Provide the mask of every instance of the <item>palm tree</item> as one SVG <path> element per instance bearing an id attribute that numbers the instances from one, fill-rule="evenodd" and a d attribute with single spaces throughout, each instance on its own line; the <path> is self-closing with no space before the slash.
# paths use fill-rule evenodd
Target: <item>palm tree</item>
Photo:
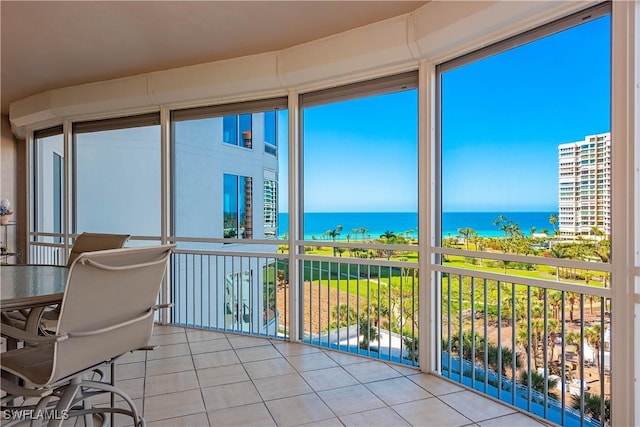
<path id="1" fill-rule="evenodd" d="M 599 395 L 586 392 L 584 394 L 584 413 L 602 422 L 602 424 L 609 424 L 610 420 L 611 404 L 610 399 L 605 398 L 603 406 L 602 398 Z M 571 395 L 571 407 L 580 411 L 582 398 L 581 395 Z M 604 416 L 602 416 L 602 408 L 604 405 Z"/>
<path id="2" fill-rule="evenodd" d="M 527 353 L 530 357 L 534 369 L 538 366 L 537 362 L 541 359 L 540 349 L 544 339 L 544 323 L 543 319 L 537 318 L 526 322 L 519 322 L 517 325 L 517 341 L 526 349 Z M 529 348 L 529 341 L 531 342 L 531 346 Z"/>
<path id="3" fill-rule="evenodd" d="M 531 388 L 543 394 L 544 394 L 545 384 L 545 376 L 534 371 L 531 371 L 529 376 L 526 371 L 522 371 L 520 378 L 520 382 L 525 385 L 529 385 L 529 380 L 530 378 Z M 559 380 L 558 378 L 546 378 L 547 392 L 547 396 L 554 398 L 558 398 L 555 391 L 558 384 Z"/>
<path id="4" fill-rule="evenodd" d="M 354 324 L 357 322 L 358 316 L 357 312 L 351 307 L 348 307 L 347 304 L 341 304 L 338 306 L 334 306 L 332 310 L 332 315 L 333 321 L 331 325 L 332 327 L 337 328 Z"/>
<path id="5" fill-rule="evenodd" d="M 610 261 L 611 247 L 611 243 L 609 239 L 604 239 L 597 242 L 594 250 L 594 254 L 599 257 L 602 262 L 607 263 Z"/>
<path id="6" fill-rule="evenodd" d="M 360 342 L 360 349 L 369 349 L 370 343 L 378 338 L 378 332 L 371 322 L 370 316 L 366 313 L 362 313 L 359 320 L 358 324 L 359 328 L 359 332 L 363 339 Z"/>
<path id="7" fill-rule="evenodd" d="M 557 214 L 551 214 L 549 218 L 549 222 L 552 226 L 554 231 L 554 235 L 556 235 L 558 234 L 558 230 L 557 226 L 558 222 L 558 218 Z"/>
<path id="8" fill-rule="evenodd" d="M 557 319 L 558 318 L 560 317 L 560 308 L 562 304 L 562 293 L 559 291 L 555 291 L 553 290 L 549 292 L 549 296 L 548 300 L 550 305 L 552 306 L 553 312 L 553 317 Z"/>
<path id="9" fill-rule="evenodd" d="M 334 243 L 336 239 L 340 234 L 342 230 L 342 225 L 337 225 L 335 229 L 331 230 L 329 230 L 325 233 L 328 237 L 332 237 L 331 238 Z M 336 247 L 333 247 L 333 255 L 335 258 L 336 252 Z"/>
<path id="10" fill-rule="evenodd" d="M 393 231 L 387 230 L 379 237 L 388 241 L 389 241 L 393 240 L 396 236 L 396 235 Z"/>
<path id="11" fill-rule="evenodd" d="M 580 295 L 578 293 L 572 292 L 568 292 L 566 293 L 567 297 L 567 301 L 569 302 L 569 309 L 570 307 L 569 313 L 570 321 L 573 322 L 574 318 L 573 314 L 575 305 L 579 300 Z M 580 306 L 582 306 L 582 303 L 580 302 Z"/>
<path id="12" fill-rule="evenodd" d="M 585 338 L 590 346 L 594 348 L 596 364 L 598 372 L 600 372 L 600 353 L 602 338 L 601 329 L 600 324 L 596 324 L 592 327 L 584 330 L 584 334 Z"/>
<path id="13" fill-rule="evenodd" d="M 407 230 L 406 229 L 405 234 L 410 243 L 413 239 L 414 230 L 412 228 L 411 230 Z"/>
<path id="14" fill-rule="evenodd" d="M 605 232 L 601 229 L 596 226 L 593 226 L 590 231 L 590 235 L 596 237 L 596 240 L 603 240 L 598 238 L 605 236 Z"/>
<path id="15" fill-rule="evenodd" d="M 403 339 L 405 347 L 407 354 L 406 358 L 413 362 L 418 362 L 419 354 L 419 344 L 418 346 L 419 341 L 418 337 L 413 337 L 405 336 Z M 443 348 L 447 348 L 444 345 Z"/>
<path id="16" fill-rule="evenodd" d="M 468 244 L 469 246 L 469 238 L 475 234 L 477 234 L 473 228 L 466 227 L 464 228 L 459 228 L 458 231 L 459 235 L 463 237 L 465 243 L 465 247 L 467 251 L 469 249 Z"/>
<path id="17" fill-rule="evenodd" d="M 460 339 L 460 334 L 452 335 L 451 339 L 452 353 L 457 354 L 462 358 L 471 362 L 474 355 L 472 350 L 475 350 L 475 358 L 483 358 L 482 350 L 484 347 L 484 338 L 476 333 L 472 336 L 471 331 L 463 331 L 462 342 Z M 460 348 L 462 345 L 462 354 L 460 354 Z"/>
<path id="18" fill-rule="evenodd" d="M 487 349 L 488 363 L 494 371 L 500 371 L 502 375 L 506 375 L 507 369 L 514 369 L 513 362 L 514 351 L 510 348 L 504 346 L 500 349 L 496 346 L 492 344 L 488 344 Z M 517 371 L 521 366 L 520 356 L 517 353 L 515 358 L 516 364 L 515 368 Z M 501 367 L 498 366 L 498 355 L 500 354 Z"/>
<path id="19" fill-rule="evenodd" d="M 364 227 L 360 227 L 359 230 L 359 231 L 362 235 L 362 239 L 364 242 L 365 238 L 365 234 L 368 230 Z"/>
<path id="20" fill-rule="evenodd" d="M 567 332 L 565 338 L 565 343 L 570 345 L 574 345 L 576 349 L 576 352 L 578 360 L 578 366 L 582 366 L 581 352 L 582 342 L 582 338 L 580 332 Z"/>
<path id="21" fill-rule="evenodd" d="M 550 252 L 551 257 L 560 259 L 568 257 L 567 256 L 567 254 L 564 248 L 558 245 L 551 247 Z M 556 265 L 556 280 L 559 281 L 559 275 L 560 267 Z"/>
<path id="22" fill-rule="evenodd" d="M 396 242 L 397 238 L 396 234 L 393 231 L 387 230 L 380 236 L 380 239 L 384 242 L 382 243 L 391 244 L 395 242 Z M 387 260 L 391 260 L 390 259 L 393 254 L 393 251 L 390 249 L 385 249 L 384 251 L 386 254 Z"/>
<path id="23" fill-rule="evenodd" d="M 550 354 L 549 355 L 549 360 L 554 362 L 555 356 L 555 340 L 561 333 L 561 329 L 560 322 L 555 319 L 548 319 L 547 323 L 548 341 L 548 346 Z"/>

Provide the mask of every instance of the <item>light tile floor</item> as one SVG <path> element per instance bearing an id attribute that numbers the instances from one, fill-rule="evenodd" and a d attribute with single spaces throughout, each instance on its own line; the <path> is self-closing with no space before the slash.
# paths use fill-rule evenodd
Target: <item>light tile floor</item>
<path id="1" fill-rule="evenodd" d="M 135 352 L 121 358 L 118 364 L 117 385 L 128 393 L 142 412 L 149 427 L 214 426 L 461 426 L 467 425 L 490 426 L 539 426 L 544 425 L 532 418 L 433 375 L 424 374 L 410 368 L 301 344 L 222 333 L 163 326 L 155 328 L 151 343 L 159 347 L 149 352 Z M 115 425 L 127 425 L 131 420 L 117 415 Z"/>

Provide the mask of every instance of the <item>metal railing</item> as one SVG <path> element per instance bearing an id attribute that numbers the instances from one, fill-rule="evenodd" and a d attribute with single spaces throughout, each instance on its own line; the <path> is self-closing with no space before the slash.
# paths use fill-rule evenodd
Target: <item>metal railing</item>
<path id="1" fill-rule="evenodd" d="M 64 265 L 65 261 L 64 250 L 64 244 L 35 241 L 29 242 L 28 251 L 28 262 L 32 264 L 55 265 Z"/>
<path id="2" fill-rule="evenodd" d="M 303 341 L 316 345 L 340 351 L 359 354 L 378 359 L 418 366 L 418 264 L 402 261 L 391 261 L 376 259 L 342 258 L 306 255 L 300 257 L 301 271 L 304 277 L 301 289 L 301 298 Z"/>
<path id="3" fill-rule="evenodd" d="M 350 256 L 297 255 L 301 277 L 299 290 L 300 320 L 289 317 L 290 285 L 297 283 L 289 275 L 289 256 L 287 247 L 270 241 L 272 252 L 257 252 L 265 241 L 252 242 L 247 240 L 230 245 L 218 245 L 218 249 L 177 249 L 173 257 L 171 279 L 172 324 L 190 327 L 216 329 L 240 333 L 278 338 L 289 338 L 289 322 L 298 321 L 302 341 L 310 344 L 414 366 L 418 366 L 418 271 L 416 262 L 361 258 L 363 251 L 375 251 L 386 254 L 391 245 L 372 245 L 368 248 L 348 252 Z M 208 243 L 221 243 L 220 239 L 209 239 Z"/>
<path id="4" fill-rule="evenodd" d="M 419 366 L 418 268 L 427 268 L 434 273 L 428 287 L 435 287 L 438 302 L 435 315 L 440 357 L 436 364 L 440 375 L 560 425 L 591 426 L 609 424 L 611 385 L 610 313 L 611 309 L 610 264 L 446 248 L 430 248 L 435 261 L 426 266 L 403 254 L 417 254 L 417 246 L 368 243 L 320 242 L 295 241 L 300 253 L 291 258 L 286 241 L 235 241 L 231 244 L 222 239 L 191 239 L 193 243 L 208 249 L 179 247 L 171 259 L 169 300 L 174 304 L 170 323 L 181 326 L 210 329 L 288 340 L 291 322 L 295 322 L 302 341 L 312 345 L 412 366 Z M 57 263 L 63 249 L 59 244 L 30 242 L 31 262 Z M 298 318 L 290 318 L 289 309 L 291 302 L 290 286 L 297 286 Z M 586 284 L 594 276 L 603 278 L 600 287 L 579 284 L 580 277 Z M 296 260 L 299 277 L 290 277 L 289 259 Z"/>
<path id="5" fill-rule="evenodd" d="M 173 304 L 172 323 L 181 326 L 219 330 L 284 339 L 288 337 L 287 282 L 285 278 L 288 268 L 287 255 L 272 253 L 264 253 L 177 249 L 174 254 L 171 265 L 171 285 L 170 297 Z"/>
<path id="6" fill-rule="evenodd" d="M 466 257 L 467 268 L 447 266 L 447 262 L 431 266 L 436 270 L 441 302 L 440 327 L 442 351 L 439 370 L 443 376 L 558 424 L 575 426 L 608 424 L 610 420 L 611 369 L 610 324 L 610 288 L 589 286 L 563 281 L 526 277 L 526 271 L 538 268 L 535 258 L 521 256 L 440 249 L 444 261 L 449 256 Z M 609 272 L 609 264 L 560 260 L 538 260 L 539 265 L 570 269 L 575 277 L 592 275 L 597 272 L 605 277 Z M 504 268 L 499 273 L 489 268 L 473 270 L 473 265 L 493 265 L 496 259 Z"/>

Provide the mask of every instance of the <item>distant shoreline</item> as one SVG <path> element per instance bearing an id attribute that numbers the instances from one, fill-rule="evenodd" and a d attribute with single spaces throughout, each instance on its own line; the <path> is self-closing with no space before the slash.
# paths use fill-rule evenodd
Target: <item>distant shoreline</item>
<path id="1" fill-rule="evenodd" d="M 349 240 L 363 240 L 360 229 L 365 228 L 364 240 L 377 239 L 386 231 L 390 231 L 395 234 L 402 233 L 407 237 L 408 233 L 414 239 L 418 237 L 417 218 L 417 212 L 307 212 L 304 216 L 304 240 L 311 240 L 331 240 L 331 238 L 322 239 L 322 235 L 330 230 L 335 230 L 337 226 L 341 225 L 342 229 L 335 240 L 346 241 L 349 234 Z M 463 228 L 473 228 L 480 237 L 504 237 L 504 232 L 492 223 L 502 214 L 507 219 L 518 225 L 525 235 L 529 235 L 533 226 L 537 234 L 546 228 L 552 233 L 553 227 L 549 222 L 550 215 L 558 213 L 551 211 L 520 211 L 504 212 L 481 211 L 477 212 L 443 212 L 442 219 L 442 234 L 443 238 L 459 236 L 458 229 Z M 287 232 L 288 213 L 279 213 L 279 237 Z"/>

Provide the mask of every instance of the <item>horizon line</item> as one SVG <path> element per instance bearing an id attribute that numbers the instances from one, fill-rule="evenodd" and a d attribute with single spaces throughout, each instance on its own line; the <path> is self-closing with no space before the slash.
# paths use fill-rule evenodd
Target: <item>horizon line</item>
<path id="1" fill-rule="evenodd" d="M 554 213 L 558 214 L 558 211 L 550 210 L 476 210 L 471 211 L 442 211 L 442 213 Z M 328 213 L 343 213 L 348 214 L 355 213 L 355 214 L 370 213 L 419 213 L 416 211 L 308 211 L 303 214 Z M 288 211 L 279 211 L 278 214 L 288 214 Z"/>

